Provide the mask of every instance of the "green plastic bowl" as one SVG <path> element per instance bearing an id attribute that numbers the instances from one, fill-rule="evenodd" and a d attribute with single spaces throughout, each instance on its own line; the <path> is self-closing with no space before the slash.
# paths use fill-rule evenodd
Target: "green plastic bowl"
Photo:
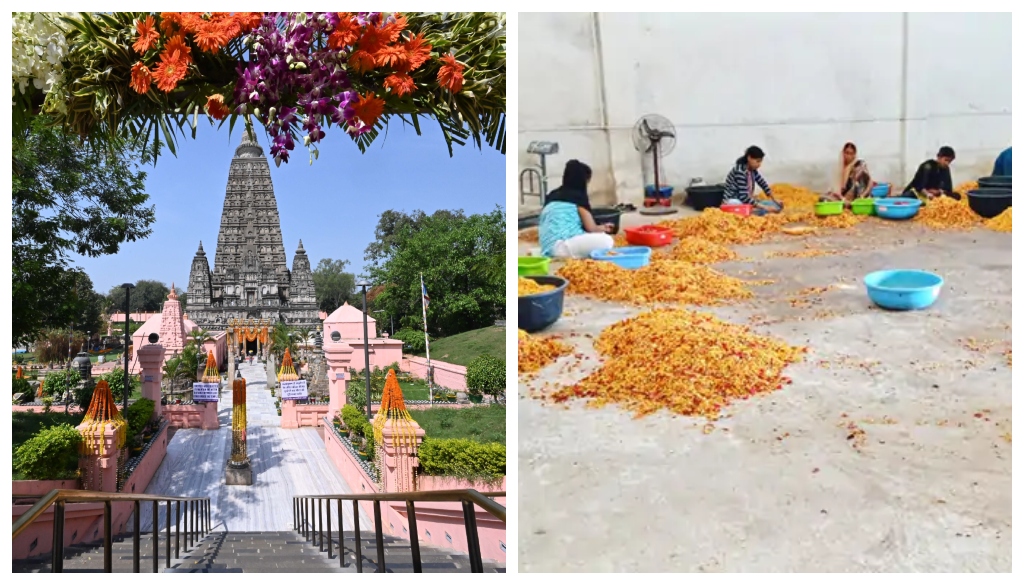
<path id="1" fill-rule="evenodd" d="M 549 274 L 550 259 L 545 257 L 518 257 L 518 276 L 545 276 Z"/>
<path id="2" fill-rule="evenodd" d="M 874 198 L 862 198 L 852 201 L 851 206 L 852 212 L 856 215 L 872 215 L 874 212 Z"/>
<path id="3" fill-rule="evenodd" d="M 831 201 L 827 202 L 820 202 L 816 204 L 815 209 L 816 215 L 821 216 L 830 216 L 842 214 L 844 206 L 842 201 Z"/>

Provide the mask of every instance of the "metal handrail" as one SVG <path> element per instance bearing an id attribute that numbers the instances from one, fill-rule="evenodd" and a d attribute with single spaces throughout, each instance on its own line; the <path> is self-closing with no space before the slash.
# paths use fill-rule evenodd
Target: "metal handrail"
<path id="1" fill-rule="evenodd" d="M 293 497 L 293 525 L 297 531 L 315 546 L 319 544 L 322 553 L 324 549 L 324 520 L 322 502 L 327 500 L 327 515 L 326 530 L 328 537 L 326 549 L 329 560 L 333 554 L 330 501 L 336 500 L 339 531 L 339 559 L 341 567 L 346 567 L 345 554 L 342 501 L 352 501 L 355 553 L 358 572 L 363 572 L 363 562 L 359 520 L 359 501 L 372 501 L 374 509 L 374 527 L 377 555 L 377 572 L 386 572 L 384 550 L 381 502 L 405 501 L 409 526 L 409 536 L 414 572 L 423 573 L 416 522 L 415 502 L 461 502 L 463 510 L 471 572 L 482 573 L 483 567 L 476 516 L 475 506 L 479 506 L 502 522 L 506 522 L 506 508 L 489 498 L 506 496 L 505 492 L 481 492 L 471 489 L 366 494 L 305 495 Z"/>
<path id="2" fill-rule="evenodd" d="M 104 572 L 112 573 L 112 503 L 117 502 L 130 502 L 134 503 L 133 560 L 133 572 L 140 573 L 140 506 L 143 501 L 153 502 L 153 573 L 159 572 L 159 502 L 166 502 L 166 522 L 165 559 L 167 568 L 171 567 L 171 502 L 176 503 L 175 559 L 179 558 L 182 534 L 181 521 L 185 520 L 185 550 L 197 543 L 209 533 L 212 522 L 212 514 L 209 498 L 197 498 L 144 494 L 115 493 L 84 490 L 65 490 L 55 489 L 43 496 L 25 496 L 13 495 L 14 499 L 39 497 L 38 501 L 13 523 L 12 540 L 21 534 L 52 505 L 54 506 L 53 541 L 51 572 L 63 572 L 65 507 L 66 503 L 104 503 L 103 537 L 104 559 Z M 184 516 L 181 509 L 183 503 L 185 508 Z"/>

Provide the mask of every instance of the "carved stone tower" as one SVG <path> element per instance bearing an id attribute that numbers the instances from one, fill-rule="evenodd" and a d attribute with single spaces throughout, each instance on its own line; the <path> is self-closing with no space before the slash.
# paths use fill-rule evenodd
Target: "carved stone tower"
<path id="1" fill-rule="evenodd" d="M 309 261 L 300 241 L 291 272 L 287 265 L 276 200 L 270 176 L 270 166 L 254 135 L 246 130 L 231 162 L 212 272 L 201 243 L 192 263 L 188 296 L 188 307 L 191 318 L 200 327 L 210 330 L 224 330 L 229 319 L 268 319 L 274 322 L 283 321 L 290 325 L 314 327 L 319 323 L 318 312 Z"/>

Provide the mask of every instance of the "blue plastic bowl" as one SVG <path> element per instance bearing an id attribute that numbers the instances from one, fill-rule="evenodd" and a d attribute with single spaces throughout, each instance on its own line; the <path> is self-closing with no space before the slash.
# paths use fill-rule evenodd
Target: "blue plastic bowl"
<path id="1" fill-rule="evenodd" d="M 873 197 L 879 198 L 880 197 L 886 197 L 889 193 L 891 185 L 887 183 L 881 183 L 872 188 L 871 195 Z"/>
<path id="2" fill-rule="evenodd" d="M 673 195 L 674 188 L 670 186 L 661 186 L 658 191 L 659 191 L 659 196 L 663 198 L 671 198 Z M 655 189 L 654 185 L 647 185 L 645 188 L 645 197 L 655 197 Z"/>
<path id="3" fill-rule="evenodd" d="M 540 331 L 549 327 L 562 316 L 565 291 L 569 283 L 566 279 L 556 276 L 529 275 L 521 277 L 532 280 L 542 285 L 555 285 L 556 289 L 538 294 L 520 297 L 518 299 L 518 328 L 530 333 Z"/>
<path id="4" fill-rule="evenodd" d="M 917 215 L 922 203 L 919 199 L 899 197 L 900 198 L 893 198 L 877 199 L 875 202 L 875 209 L 876 215 L 882 218 L 896 220 L 908 219 Z"/>
<path id="5" fill-rule="evenodd" d="M 636 246 L 638 247 L 624 247 L 591 251 L 591 259 L 601 261 L 610 261 L 623 268 L 630 269 L 637 269 L 648 265 L 652 251 L 651 247 Z M 608 254 L 614 250 L 614 255 Z"/>
<path id="6" fill-rule="evenodd" d="M 869 298 L 880 307 L 892 310 L 916 310 L 928 308 L 937 300 L 944 281 L 940 276 L 929 272 L 914 270 L 887 270 L 870 273 L 864 279 Z"/>

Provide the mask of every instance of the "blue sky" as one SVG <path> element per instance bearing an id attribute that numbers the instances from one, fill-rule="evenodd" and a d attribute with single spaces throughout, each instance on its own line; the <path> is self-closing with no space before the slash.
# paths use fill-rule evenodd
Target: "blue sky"
<path id="1" fill-rule="evenodd" d="M 456 147 L 452 159 L 435 122 L 421 119 L 422 137 L 398 121 L 392 121 L 385 141 L 383 133 L 364 155 L 339 128 L 331 128 L 319 147 L 320 155 L 310 167 L 308 152 L 299 142 L 290 162 L 277 167 L 269 160 L 289 268 L 300 238 L 314 268 L 321 258 L 346 259 L 357 276 L 364 266 L 364 249 L 372 241 L 379 214 L 389 209 L 432 212 L 438 209 L 463 209 L 468 213 L 488 213 L 498 205 L 505 207 L 505 156 L 485 145 L 483 151 L 472 146 Z M 182 139 L 176 157 L 165 151 L 154 167 L 147 167 L 146 187 L 157 213 L 151 237 L 123 245 L 119 254 L 97 258 L 76 257 L 72 260 L 89 274 L 97 292 L 107 293 L 112 286 L 148 278 L 187 288 L 190 265 L 201 239 L 212 268 L 230 161 L 241 138 L 241 121 L 230 136 L 226 124 L 220 131 L 201 120 L 196 139 Z M 256 135 L 265 152 L 269 152 L 267 136 L 260 127 Z"/>

